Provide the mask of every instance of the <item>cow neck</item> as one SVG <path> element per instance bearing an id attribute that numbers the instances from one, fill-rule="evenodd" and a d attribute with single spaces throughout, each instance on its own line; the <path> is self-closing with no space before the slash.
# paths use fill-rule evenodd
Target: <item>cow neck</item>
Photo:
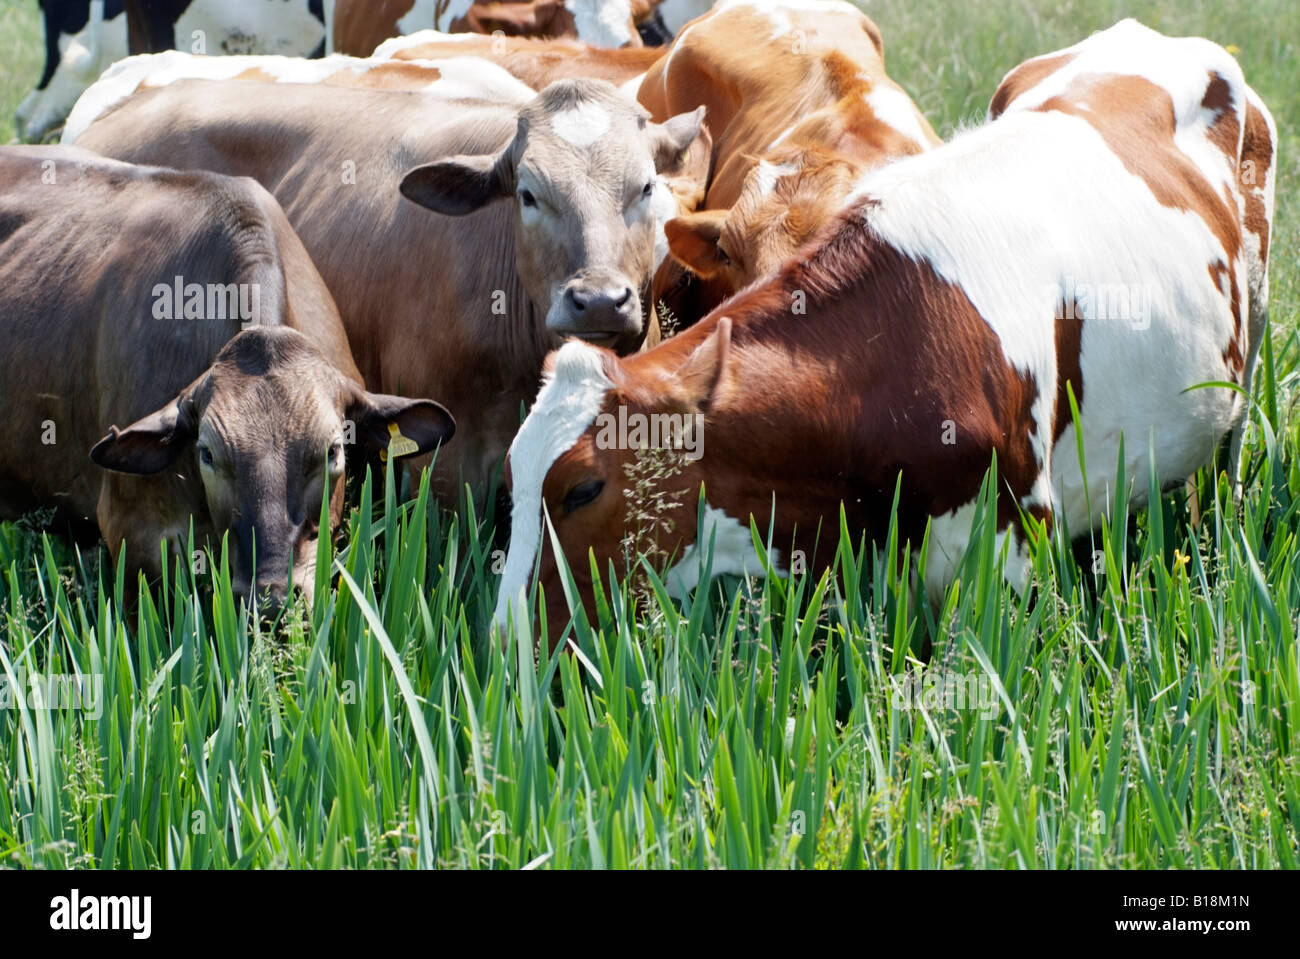
<path id="1" fill-rule="evenodd" d="M 787 266 L 779 276 L 741 292 L 689 330 L 653 351 L 623 361 L 636 371 L 675 370 L 714 332 L 724 315 L 732 320 L 731 342 L 721 383 L 705 407 L 704 457 L 697 464 L 710 504 L 743 521 L 751 512 L 765 530 L 775 495 L 778 545 L 816 535 L 817 524 L 835 523 L 842 501 L 852 526 L 867 530 L 887 521 L 897 469 L 897 450 L 872 449 L 873 431 L 865 427 L 876 390 L 896 389 L 910 344 L 900 343 L 895 318 L 886 319 L 873 307 L 872 290 L 886 280 L 873 274 L 877 259 L 887 272 L 898 267 L 887 246 L 871 234 L 857 209 L 840 218 L 830 240 L 804 260 Z"/>

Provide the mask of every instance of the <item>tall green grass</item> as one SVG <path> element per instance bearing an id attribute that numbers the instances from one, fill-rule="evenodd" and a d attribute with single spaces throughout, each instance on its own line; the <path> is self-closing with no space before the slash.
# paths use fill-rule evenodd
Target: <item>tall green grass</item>
<path id="1" fill-rule="evenodd" d="M 14 113 L 21 100 L 36 86 L 43 68 L 45 56 L 39 6 L 35 0 L 0 0 L 0 145 L 15 142 Z"/>
<path id="2" fill-rule="evenodd" d="M 426 485 L 402 504 L 389 477 L 379 504 L 367 483 L 337 552 L 326 548 L 311 616 L 275 639 L 235 609 L 223 557 L 202 577 L 182 565 L 154 590 L 132 587 L 108 565 L 97 569 L 49 538 L 8 528 L 0 544 L 6 629 L 0 675 L 90 673 L 104 677 L 103 712 L 20 707 L 0 711 L 0 761 L 11 774 L 0 796 L 0 860 L 46 867 L 472 867 L 1096 866 L 1293 867 L 1300 810 L 1295 730 L 1300 706 L 1300 659 L 1292 609 L 1300 600 L 1295 534 L 1300 485 L 1292 431 L 1257 454 L 1252 491 L 1236 511 L 1225 478 L 1198 491 L 1201 527 L 1191 528 L 1185 504 L 1166 498 L 1131 531 L 1122 523 L 1097 535 L 1098 571 L 1079 569 L 1061 538 L 1043 537 L 1034 550 L 1033 589 L 1019 596 L 1001 582 L 1002 556 L 983 507 L 960 580 L 937 605 L 910 592 L 910 568 L 893 533 L 874 551 L 843 529 L 834 571 L 758 581 L 724 580 L 679 608 L 648 569 L 650 606 L 639 611 L 625 584 L 606 595 L 596 623 L 574 626 L 581 654 L 542 657 L 484 642 L 494 597 L 487 523 L 430 510 Z M 922 697 L 899 701 L 898 681 L 913 673 L 956 676 L 990 694 L 964 710 Z M 923 639 L 933 643 L 926 663 L 916 657 Z"/>

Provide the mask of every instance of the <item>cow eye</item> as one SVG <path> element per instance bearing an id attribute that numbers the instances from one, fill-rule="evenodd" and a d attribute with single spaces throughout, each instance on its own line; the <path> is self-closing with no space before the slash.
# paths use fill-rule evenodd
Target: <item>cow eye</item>
<path id="1" fill-rule="evenodd" d="M 197 449 L 199 459 L 201 464 L 205 466 L 211 467 L 214 462 L 213 454 L 210 448 L 203 444 L 198 444 Z"/>
<path id="2" fill-rule="evenodd" d="M 642 197 L 650 197 L 653 192 L 654 182 L 650 181 L 645 184 L 642 193 Z"/>
<path id="3" fill-rule="evenodd" d="M 535 207 L 537 203 L 536 198 L 532 192 L 527 189 L 521 189 L 518 195 L 522 205 L 530 208 Z"/>
<path id="4" fill-rule="evenodd" d="M 585 505 L 589 504 L 597 498 L 604 488 L 604 481 L 594 480 L 581 483 L 573 487 L 566 495 L 563 502 L 563 508 L 566 515 Z"/>
<path id="5" fill-rule="evenodd" d="M 722 261 L 726 265 L 732 265 L 732 259 L 722 247 L 718 245 L 718 254 Z"/>

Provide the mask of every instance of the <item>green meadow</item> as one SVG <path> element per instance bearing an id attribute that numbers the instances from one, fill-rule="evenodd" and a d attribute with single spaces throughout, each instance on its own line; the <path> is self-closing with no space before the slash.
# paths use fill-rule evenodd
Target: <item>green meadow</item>
<path id="1" fill-rule="evenodd" d="M 1068 45 L 1126 15 L 1169 33 L 1203 35 L 1233 49 L 1280 126 L 1277 218 L 1271 264 L 1273 335 L 1261 358 L 1248 438 L 1245 495 L 1235 504 L 1225 478 L 1205 469 L 1185 488 L 1098 532 L 1082 567 L 1060 536 L 1035 544 L 1032 588 L 1022 595 L 1009 588 L 984 509 L 958 582 L 934 604 L 910 589 L 916 565 L 891 533 L 872 547 L 842 528 L 835 568 L 759 580 L 721 579 L 683 604 L 670 600 L 650 563 L 628 583 L 609 583 L 595 622 L 574 625 L 579 654 L 534 657 L 531 648 L 501 649 L 486 638 L 496 596 L 495 515 L 436 509 L 422 483 L 400 496 L 391 474 L 360 484 L 344 529 L 322 546 L 312 606 L 270 635 L 234 605 L 225 558 L 175 560 L 162 583 L 130 581 L 101 548 L 79 550 L 36 515 L 0 528 L 0 867 L 173 868 L 669 868 L 1294 868 L 1300 850 L 1300 651 L 1295 610 L 1300 604 L 1300 417 L 1295 416 L 1300 303 L 1296 195 L 1300 118 L 1300 6 L 1293 1 L 875 0 L 865 6 L 884 32 L 888 67 L 945 136 L 979 119 L 1002 74 L 1026 57 Z M 0 143 L 12 138 L 11 112 L 38 77 L 42 56 L 35 0 L 0 0 Z M 79 675 L 80 703 L 38 701 L 22 678 Z M 1147 489 L 1151 476 L 1115 478 Z"/>

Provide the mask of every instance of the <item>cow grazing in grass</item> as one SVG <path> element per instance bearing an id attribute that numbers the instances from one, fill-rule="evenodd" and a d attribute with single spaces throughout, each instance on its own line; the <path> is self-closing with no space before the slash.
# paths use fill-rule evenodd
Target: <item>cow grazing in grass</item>
<path id="1" fill-rule="evenodd" d="M 969 540 L 981 481 L 996 453 L 996 536 L 1009 549 L 1006 576 L 1022 587 L 1029 577 L 1027 529 L 1020 517 L 1061 522 L 1076 536 L 1095 527 L 1107 511 L 1143 503 L 1152 470 L 1159 486 L 1178 482 L 1209 462 L 1226 438 L 1235 460 L 1247 401 L 1222 381 L 1248 388 L 1257 348 L 1268 333 L 1266 270 L 1273 199 L 1275 130 L 1271 119 L 1227 51 L 1203 39 L 1170 39 L 1130 20 L 1062 52 L 1030 61 L 1010 73 L 993 99 L 992 120 L 939 148 L 868 173 L 855 183 L 847 208 L 821 237 L 768 279 L 743 291 L 695 327 L 640 356 L 623 358 L 584 343 L 568 343 L 548 362 L 550 373 L 508 457 L 514 501 L 511 542 L 495 618 L 524 627 L 533 608 L 523 597 L 537 563 L 554 643 L 570 614 L 544 518 L 548 520 L 591 614 L 590 549 L 600 570 L 626 568 L 620 545 L 645 505 L 631 502 L 626 467 L 643 454 L 608 437 L 610 419 L 700 413 L 696 456 L 682 457 L 638 495 L 677 493 L 680 504 L 650 530 L 647 547 L 675 558 L 665 581 L 679 594 L 695 586 L 710 545 L 713 573 L 763 573 L 748 528 L 773 529 L 770 567 L 787 570 L 796 548 L 814 569 L 831 561 L 842 503 L 850 530 L 873 537 L 887 530 L 897 481 L 899 534 L 916 549 L 931 528 L 925 584 L 933 601 L 954 578 Z M 697 540 L 696 497 L 704 489 L 703 540 Z M 1112 489 L 1119 464 L 1133 488 Z"/>
<path id="2" fill-rule="evenodd" d="M 656 277 L 655 291 L 682 320 L 693 323 L 733 292 L 770 273 L 835 217 L 860 173 L 894 159 L 919 153 L 940 142 L 928 122 L 905 92 L 886 74 L 883 42 L 878 27 L 857 8 L 842 2 L 810 3 L 795 0 L 727 0 L 683 27 L 664 58 L 650 68 L 637 96 L 653 115 L 676 111 L 685 103 L 707 105 L 713 144 L 712 173 L 701 209 L 670 222 L 666 232 L 674 259 Z"/>
<path id="3" fill-rule="evenodd" d="M 312 584 L 323 497 L 329 497 L 331 523 L 340 519 L 345 463 L 353 440 L 364 454 L 388 449 L 393 427 L 403 436 L 402 455 L 430 451 L 453 433 L 451 416 L 434 402 L 373 394 L 363 388 L 332 299 L 277 203 L 255 183 L 211 174 L 137 167 L 61 147 L 0 148 L 0 406 L 6 413 L 5 443 L 0 447 L 0 520 L 53 506 L 75 523 L 92 524 L 130 568 L 158 575 L 161 539 L 186 556 L 192 521 L 196 545 L 218 548 L 228 533 L 234 589 L 276 608 L 293 584 Z"/>
<path id="4" fill-rule="evenodd" d="M 700 131 L 701 112 L 688 112 L 657 125 L 606 82 L 579 80 L 552 84 L 525 105 L 440 100 L 418 94 L 320 87 L 302 84 L 253 85 L 243 81 L 183 81 L 133 95 L 90 127 L 77 143 L 118 158 L 253 176 L 277 197 L 334 295 L 360 369 L 369 388 L 410 395 L 435 395 L 457 413 L 458 439 L 436 462 L 434 489 L 453 502 L 466 482 L 481 491 L 499 464 L 540 379 L 542 360 L 564 337 L 578 336 L 627 353 L 658 334 L 646 300 L 662 224 L 658 172 L 672 170 Z"/>

